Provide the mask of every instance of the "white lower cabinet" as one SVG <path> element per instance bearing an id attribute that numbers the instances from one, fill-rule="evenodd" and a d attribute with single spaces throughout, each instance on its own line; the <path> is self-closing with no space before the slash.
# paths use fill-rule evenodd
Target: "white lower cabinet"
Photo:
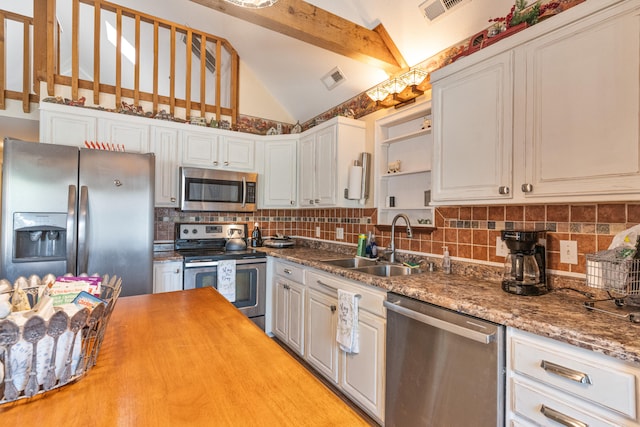
<path id="1" fill-rule="evenodd" d="M 542 425 L 547 426 L 640 426 L 640 416 L 637 411 L 640 406 L 640 367 L 620 360 L 567 344 L 514 329 L 507 328 L 507 374 L 506 419 L 514 426 Z"/>
<path id="2" fill-rule="evenodd" d="M 343 368 L 340 377 L 340 385 L 343 391 L 359 403 L 362 407 L 379 420 L 383 419 L 383 405 L 385 389 L 385 355 L 386 319 L 373 315 L 362 309 L 359 313 L 358 325 L 359 331 L 359 353 L 355 354 L 340 352 L 340 363 Z"/>
<path id="3" fill-rule="evenodd" d="M 304 354 L 304 340 L 305 298 L 306 290 L 304 285 L 298 282 L 302 282 L 302 268 L 296 265 L 277 260 L 274 264 L 274 272 L 273 283 L 274 295 L 273 299 L 274 303 L 274 307 L 273 311 L 274 315 L 273 330 L 273 334 L 302 357 Z"/>
<path id="4" fill-rule="evenodd" d="M 183 290 L 183 271 L 182 269 L 183 265 L 182 261 L 156 261 L 153 265 L 153 292 L 156 293 Z"/>
<path id="5" fill-rule="evenodd" d="M 315 289 L 310 288 L 308 293 L 307 304 L 308 302 L 307 339 L 307 351 L 306 360 L 326 377 L 336 384 L 338 383 L 338 345 L 336 339 L 337 317 L 336 313 L 338 301 L 336 295 L 327 295 Z"/>
<path id="6" fill-rule="evenodd" d="M 307 298 L 308 312 L 306 326 L 306 361 L 332 382 L 356 404 L 380 423 L 384 419 L 386 315 L 382 304 L 386 297 L 386 292 L 375 288 L 312 269 L 306 269 L 305 274 L 305 283 L 308 289 Z M 340 349 L 336 339 L 338 316 L 338 305 L 337 292 L 339 288 L 360 295 L 358 317 L 359 353 L 348 353 Z"/>

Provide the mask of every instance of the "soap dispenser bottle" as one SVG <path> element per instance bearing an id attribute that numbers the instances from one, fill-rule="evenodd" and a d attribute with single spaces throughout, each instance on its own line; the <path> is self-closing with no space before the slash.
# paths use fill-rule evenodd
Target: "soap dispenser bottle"
<path id="1" fill-rule="evenodd" d="M 444 273 L 449 274 L 451 273 L 451 261 L 449 252 L 447 246 L 443 246 L 444 252 L 442 264 L 442 269 Z"/>
<path id="2" fill-rule="evenodd" d="M 259 224 L 256 222 L 254 225 L 254 229 L 251 236 L 251 246 L 254 247 L 258 247 L 262 246 L 263 240 L 262 242 L 261 232 L 259 228 Z"/>

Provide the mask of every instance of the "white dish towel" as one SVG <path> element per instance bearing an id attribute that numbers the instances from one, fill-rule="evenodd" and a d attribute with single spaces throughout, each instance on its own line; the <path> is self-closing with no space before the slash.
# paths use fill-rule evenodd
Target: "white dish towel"
<path id="1" fill-rule="evenodd" d="M 217 288 L 218 292 L 231 302 L 236 302 L 236 260 L 219 260 L 217 267 Z"/>
<path id="2" fill-rule="evenodd" d="M 338 311 L 337 334 L 336 338 L 341 350 L 350 353 L 359 353 L 358 315 L 358 300 L 360 296 L 354 293 L 338 289 Z"/>

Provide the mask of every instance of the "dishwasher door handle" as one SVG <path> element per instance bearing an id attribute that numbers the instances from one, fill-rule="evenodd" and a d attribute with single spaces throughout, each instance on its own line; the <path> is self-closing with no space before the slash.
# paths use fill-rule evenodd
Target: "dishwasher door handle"
<path id="1" fill-rule="evenodd" d="M 488 334 L 470 329 L 441 320 L 413 310 L 409 309 L 388 301 L 383 301 L 383 304 L 387 309 L 420 322 L 448 332 L 476 341 L 485 344 L 489 344 L 495 340 L 495 333 Z"/>

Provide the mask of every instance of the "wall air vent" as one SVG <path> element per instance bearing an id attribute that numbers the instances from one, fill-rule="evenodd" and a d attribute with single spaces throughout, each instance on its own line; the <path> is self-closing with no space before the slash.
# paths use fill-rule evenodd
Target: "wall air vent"
<path id="1" fill-rule="evenodd" d="M 346 79 L 342 71 L 337 67 L 335 67 L 325 75 L 321 79 L 324 85 L 326 86 L 328 90 L 331 90 L 346 80 Z"/>
<path id="2" fill-rule="evenodd" d="M 437 18 L 454 8 L 471 0 L 426 0 L 418 6 L 426 18 L 432 21 Z"/>

